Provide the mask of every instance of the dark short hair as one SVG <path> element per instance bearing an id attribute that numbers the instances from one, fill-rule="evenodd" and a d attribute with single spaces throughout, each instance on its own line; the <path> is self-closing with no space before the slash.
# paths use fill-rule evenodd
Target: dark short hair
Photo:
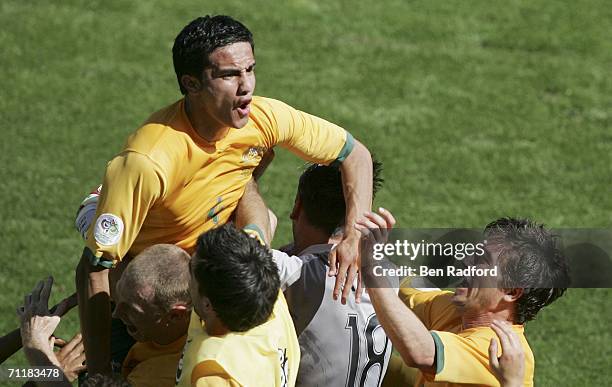
<path id="1" fill-rule="evenodd" d="M 176 37 L 174 43 L 172 50 L 174 67 L 181 93 L 186 94 L 187 92 L 181 83 L 181 77 L 184 75 L 192 75 L 200 80 L 204 68 L 209 65 L 209 56 L 215 49 L 239 42 L 248 42 L 254 51 L 254 43 L 252 34 L 245 25 L 228 16 L 221 15 L 211 16 L 207 15 L 198 18 L 190 22 Z"/>
<path id="2" fill-rule="evenodd" d="M 213 229 L 201 235 L 198 239 L 196 253 L 192 259 L 191 268 L 197 281 L 199 293 L 208 298 L 218 317 L 229 330 L 239 332 L 246 331 L 263 323 L 270 317 L 280 289 L 280 281 L 277 267 L 272 258 L 270 250 L 241 230 L 236 229 L 232 224 L 226 224 L 218 228 Z"/>
<path id="3" fill-rule="evenodd" d="M 533 320 L 539 311 L 563 295 L 570 283 L 569 265 L 559 246 L 558 239 L 542 225 L 526 219 L 502 218 L 487 225 L 485 229 L 485 237 L 488 243 L 495 243 L 502 247 L 498 261 L 501 279 L 499 284 L 500 288 L 524 288 L 523 295 L 516 301 L 515 322 L 521 324 L 527 321 Z"/>
<path id="4" fill-rule="evenodd" d="M 343 190 L 341 174 L 339 167 L 335 165 L 329 166 L 313 164 L 304 171 L 299 180 L 298 191 L 298 197 L 300 200 L 306 217 L 311 224 L 316 227 L 331 235 L 337 227 L 341 226 L 344 222 L 346 214 L 346 208 Z M 382 176 L 382 163 L 373 159 L 373 198 L 384 183 Z"/>
<path id="5" fill-rule="evenodd" d="M 83 387 L 131 387 L 132 385 L 120 374 L 113 373 L 112 375 L 100 374 L 95 374 L 87 377 L 82 384 Z"/>

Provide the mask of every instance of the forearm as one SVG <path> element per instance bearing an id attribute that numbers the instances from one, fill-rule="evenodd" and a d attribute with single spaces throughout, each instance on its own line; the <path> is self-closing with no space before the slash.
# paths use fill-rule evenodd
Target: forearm
<path id="1" fill-rule="evenodd" d="M 377 317 L 381 325 L 393 344 L 395 349 L 400 353 L 405 363 L 409 366 L 421 368 L 427 368 L 434 365 L 435 355 L 435 346 L 433 338 L 427 329 L 419 319 L 397 296 L 392 288 L 377 288 L 371 287 L 367 290 L 377 315 Z"/>
<path id="2" fill-rule="evenodd" d="M 0 364 L 2 363 L 20 349 L 22 344 L 21 340 L 20 329 L 18 328 L 0 338 Z"/>
<path id="3" fill-rule="evenodd" d="M 355 232 L 353 225 L 356 220 L 365 212 L 371 210 L 372 200 L 372 161 L 371 156 L 366 147 L 356 140 L 354 148 L 347 158 L 341 163 L 340 168 L 342 176 L 343 191 L 346 205 L 346 214 L 345 233 L 351 234 Z"/>
<path id="4" fill-rule="evenodd" d="M 110 373 L 110 334 L 111 318 L 109 289 L 108 270 L 91 266 L 84 254 L 77 269 L 76 278 L 76 283 L 78 298 L 80 322 L 87 361 L 89 373 Z"/>
<path id="5" fill-rule="evenodd" d="M 247 184 L 245 191 L 235 211 L 235 223 L 238 228 L 242 228 L 250 224 L 254 224 L 258 226 L 264 234 L 263 237 L 266 244 L 269 245 L 272 239 L 272 233 L 268 209 L 258 190 L 257 183 L 252 178 Z"/>

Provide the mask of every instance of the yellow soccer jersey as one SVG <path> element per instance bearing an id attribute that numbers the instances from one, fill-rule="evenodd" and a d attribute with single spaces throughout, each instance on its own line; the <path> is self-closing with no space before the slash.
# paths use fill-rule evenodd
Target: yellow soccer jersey
<path id="1" fill-rule="evenodd" d="M 444 291 L 422 291 L 411 288 L 400 288 L 400 297 L 405 304 L 409 306 L 431 332 L 436 346 L 436 372 L 419 372 L 415 386 L 462 386 L 466 385 L 475 386 L 499 386 L 499 382 L 491 371 L 489 365 L 488 347 L 492 338 L 498 337 L 490 327 L 479 327 L 467 329 L 462 329 L 461 317 L 455 306 L 451 302 L 452 292 Z M 533 354 L 524 335 L 523 325 L 513 325 L 513 329 L 520 338 L 525 355 L 525 373 L 524 386 L 533 386 L 534 366 L 534 359 Z"/>
<path id="2" fill-rule="evenodd" d="M 191 386 L 222 386 L 277 387 L 295 386 L 300 359 L 299 344 L 293 323 L 283 294 L 280 291 L 271 316 L 268 321 L 246 332 L 232 332 L 223 336 L 208 336 L 197 314 L 193 311 L 187 340 L 177 372 L 177 385 L 182 387 Z"/>
<path id="3" fill-rule="evenodd" d="M 148 246 L 160 243 L 175 244 L 191 253 L 200 234 L 220 224 L 227 222 L 236 207 L 255 168 L 267 150 L 277 145 L 284 147 L 309 161 L 325 164 L 344 160 L 352 149 L 354 140 L 345 130 L 324 120 L 299 111 L 279 101 L 261 97 L 253 97 L 248 124 L 241 129 L 231 128 L 223 139 L 211 144 L 199 136 L 192 127 L 184 109 L 183 99 L 153 114 L 142 127 L 130 136 L 123 150 L 108 163 L 96 215 L 87 236 L 87 245 L 92 254 L 92 262 L 103 256 L 105 265 L 115 264 L 127 254 L 134 256 Z"/>
<path id="4" fill-rule="evenodd" d="M 128 353 L 122 365 L 122 374 L 132 385 L 145 387 L 149 386 L 154 387 L 174 386 L 176 370 L 187 336 L 187 334 L 169 344 L 162 345 L 151 342 L 138 342 L 134 344 Z"/>

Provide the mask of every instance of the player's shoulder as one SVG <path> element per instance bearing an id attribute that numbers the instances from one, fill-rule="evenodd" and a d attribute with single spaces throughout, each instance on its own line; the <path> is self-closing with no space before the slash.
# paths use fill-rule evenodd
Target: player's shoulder
<path id="1" fill-rule="evenodd" d="M 292 108 L 282 101 L 271 98 L 260 96 L 254 96 L 251 103 L 251 107 L 250 120 L 256 124 L 261 124 L 275 122 L 277 121 L 278 116 L 285 115 Z"/>
<path id="2" fill-rule="evenodd" d="M 184 150 L 186 135 L 182 116 L 183 100 L 180 100 L 154 113 L 133 133 L 129 137 L 124 147 L 123 151 L 130 151 L 145 155 L 161 165 L 168 163 Z"/>
<path id="3" fill-rule="evenodd" d="M 283 106 L 288 106 L 287 104 L 279 100 L 267 97 L 261 96 L 253 96 L 252 102 L 252 106 L 260 110 L 268 110 Z"/>

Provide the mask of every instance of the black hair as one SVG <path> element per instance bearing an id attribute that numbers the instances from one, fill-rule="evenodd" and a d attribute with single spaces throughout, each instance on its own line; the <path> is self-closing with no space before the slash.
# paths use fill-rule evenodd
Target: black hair
<path id="1" fill-rule="evenodd" d="M 346 208 L 343 190 L 341 174 L 339 167 L 335 165 L 329 166 L 313 164 L 304 171 L 299 180 L 298 191 L 298 198 L 299 198 L 306 217 L 311 224 L 316 227 L 331 235 L 335 229 L 343 224 L 346 214 Z M 382 163 L 373 159 L 373 198 L 384 183 L 382 176 Z"/>
<path id="2" fill-rule="evenodd" d="M 132 385 L 120 374 L 113 373 L 112 375 L 100 374 L 95 374 L 87 377 L 82 384 L 83 387 L 131 387 Z"/>
<path id="3" fill-rule="evenodd" d="M 198 290 L 201 295 L 208 298 L 218 317 L 230 331 L 241 332 L 246 331 L 265 322 L 271 314 L 279 292 L 280 281 L 277 267 L 272 258 L 270 250 L 242 231 L 237 229 L 232 224 L 226 224 L 200 235 L 198 239 L 196 252 L 192 260 L 191 267 L 198 284 Z"/>
<path id="4" fill-rule="evenodd" d="M 487 225 L 485 229 L 485 236 L 488 243 L 499 244 L 502 248 L 498 261 L 501 279 L 499 285 L 503 288 L 523 288 L 523 295 L 516 301 L 515 322 L 521 324 L 527 321 L 533 320 L 539 311 L 563 295 L 570 283 L 569 265 L 559 246 L 557 238 L 542 225 L 526 219 L 502 218 Z"/>
<path id="5" fill-rule="evenodd" d="M 201 76 L 205 67 L 209 65 L 209 56 L 215 49 L 239 42 L 249 42 L 254 52 L 254 43 L 252 34 L 245 25 L 230 17 L 222 15 L 211 16 L 206 15 L 190 22 L 176 37 L 172 50 L 174 67 L 181 93 L 187 93 L 181 82 L 181 76 L 186 75 L 191 75 L 201 80 Z"/>

